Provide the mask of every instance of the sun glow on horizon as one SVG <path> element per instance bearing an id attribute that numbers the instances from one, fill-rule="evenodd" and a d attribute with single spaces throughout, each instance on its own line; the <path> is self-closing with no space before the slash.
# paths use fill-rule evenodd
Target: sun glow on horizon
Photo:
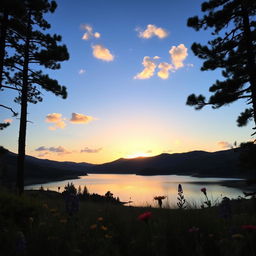
<path id="1" fill-rule="evenodd" d="M 131 154 L 124 157 L 124 158 L 128 159 L 137 158 L 142 158 L 152 156 L 148 153 L 141 152 L 138 152 Z"/>

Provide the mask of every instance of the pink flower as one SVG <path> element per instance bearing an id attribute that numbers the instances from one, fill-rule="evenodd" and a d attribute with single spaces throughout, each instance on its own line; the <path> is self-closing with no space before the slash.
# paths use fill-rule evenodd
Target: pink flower
<path id="1" fill-rule="evenodd" d="M 199 228 L 197 227 L 193 227 L 195 226 L 191 227 L 192 228 L 188 229 L 188 232 L 193 233 L 194 232 L 198 232 L 199 230 Z"/>
<path id="2" fill-rule="evenodd" d="M 205 188 L 201 188 L 201 192 L 203 192 L 206 196 L 206 188 L 204 187 Z"/>
<path id="3" fill-rule="evenodd" d="M 241 227 L 242 229 L 251 230 L 256 230 L 256 225 L 242 225 Z"/>
<path id="4" fill-rule="evenodd" d="M 147 212 L 140 214 L 138 217 L 139 220 L 147 222 L 149 218 L 150 219 L 152 217 L 152 213 L 150 212 Z"/>

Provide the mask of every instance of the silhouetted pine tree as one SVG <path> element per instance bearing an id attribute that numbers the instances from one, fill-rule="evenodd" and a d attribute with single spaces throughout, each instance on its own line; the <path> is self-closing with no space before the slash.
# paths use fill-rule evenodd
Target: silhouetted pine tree
<path id="1" fill-rule="evenodd" d="M 38 70 L 34 67 L 41 66 L 51 69 L 60 69 L 60 62 L 69 59 L 69 55 L 65 45 L 58 45 L 61 40 L 61 36 L 55 34 L 51 35 L 44 32 L 52 26 L 43 18 L 44 14 L 49 12 L 53 13 L 57 6 L 56 1 L 40 0 L 23 0 L 25 11 L 25 13 L 19 20 L 19 24 L 17 24 L 15 32 L 11 38 L 9 38 L 9 42 L 15 50 L 15 54 L 7 59 L 6 62 L 11 71 L 7 83 L 16 88 L 18 88 L 19 94 L 15 101 L 21 104 L 20 117 L 20 121 L 18 149 L 17 176 L 17 187 L 19 194 L 23 193 L 24 187 L 24 171 L 25 149 L 26 136 L 27 118 L 27 108 L 28 102 L 36 104 L 35 103 L 42 101 L 41 93 L 41 89 L 49 91 L 65 99 L 67 96 L 66 87 L 59 85 L 58 81 L 50 78 L 47 74 L 43 74 L 42 70 Z"/>
<path id="2" fill-rule="evenodd" d="M 193 42 L 192 49 L 195 55 L 204 60 L 201 70 L 214 70 L 218 68 L 222 69 L 222 74 L 225 80 L 221 81 L 217 80 L 209 89 L 212 95 L 208 100 L 202 95 L 191 94 L 187 99 L 187 105 L 195 106 L 197 110 L 202 108 L 206 105 L 212 105 L 213 108 L 218 108 L 236 101 L 240 99 L 245 99 L 249 107 L 244 110 L 239 116 L 237 120 L 238 126 L 244 126 L 252 119 L 256 125 L 256 32 L 256 1 L 250 0 L 210 0 L 201 4 L 201 9 L 205 14 L 201 19 L 196 16 L 188 19 L 187 25 L 194 28 L 197 31 L 201 29 L 212 29 L 213 40 L 208 41 L 208 46 Z"/>
<path id="3" fill-rule="evenodd" d="M 3 90 L 3 88 L 18 90 L 18 89 L 12 86 L 8 86 L 4 83 L 9 76 L 7 63 L 5 63 L 5 60 L 8 56 L 6 48 L 10 48 L 13 46 L 8 43 L 8 38 L 11 38 L 15 32 L 15 22 L 17 25 L 17 17 L 21 17 L 24 13 L 24 1 L 20 0 L 2 0 L 0 3 L 0 90 Z M 13 116 L 17 116 L 17 113 L 7 106 L 0 103 L 0 107 L 8 109 L 12 112 Z M 0 123 L 0 130 L 4 129 L 10 125 L 10 123 Z"/>

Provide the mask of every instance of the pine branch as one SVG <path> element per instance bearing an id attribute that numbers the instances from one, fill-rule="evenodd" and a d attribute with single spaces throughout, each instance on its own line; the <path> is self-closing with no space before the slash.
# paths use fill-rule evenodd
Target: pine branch
<path id="1" fill-rule="evenodd" d="M 11 107 L 8 107 L 4 105 L 0 104 L 0 107 L 2 107 L 9 110 L 13 113 L 13 116 L 17 116 L 18 114 L 18 113 L 14 111 Z"/>
<path id="2" fill-rule="evenodd" d="M 9 86 L 3 85 L 0 86 L 1 88 L 5 88 L 14 90 L 21 91 L 20 89 Z"/>

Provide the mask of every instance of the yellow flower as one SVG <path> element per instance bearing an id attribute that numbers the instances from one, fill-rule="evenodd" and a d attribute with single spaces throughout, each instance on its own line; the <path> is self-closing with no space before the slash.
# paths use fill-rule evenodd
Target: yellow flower
<path id="1" fill-rule="evenodd" d="M 104 232 L 105 231 L 109 229 L 105 226 L 103 225 L 102 224 L 101 228 Z"/>
<path id="2" fill-rule="evenodd" d="M 233 233 L 232 238 L 237 239 L 241 239 L 245 237 L 241 234 L 237 233 L 238 234 L 234 234 Z"/>
<path id="3" fill-rule="evenodd" d="M 57 209 L 55 208 L 53 208 L 51 209 L 50 210 L 51 213 L 56 213 L 57 211 Z"/>
<path id="4" fill-rule="evenodd" d="M 96 229 L 97 228 L 97 224 L 94 224 L 90 226 L 90 229 Z"/>
<path id="5" fill-rule="evenodd" d="M 96 220 L 100 221 L 103 221 L 103 217 L 100 217 Z"/>
<path id="6" fill-rule="evenodd" d="M 66 224 L 67 223 L 67 219 L 60 219 L 60 223 Z"/>
<path id="7" fill-rule="evenodd" d="M 47 210 L 48 206 L 45 202 L 42 206 L 44 207 L 42 208 L 46 208 Z"/>

